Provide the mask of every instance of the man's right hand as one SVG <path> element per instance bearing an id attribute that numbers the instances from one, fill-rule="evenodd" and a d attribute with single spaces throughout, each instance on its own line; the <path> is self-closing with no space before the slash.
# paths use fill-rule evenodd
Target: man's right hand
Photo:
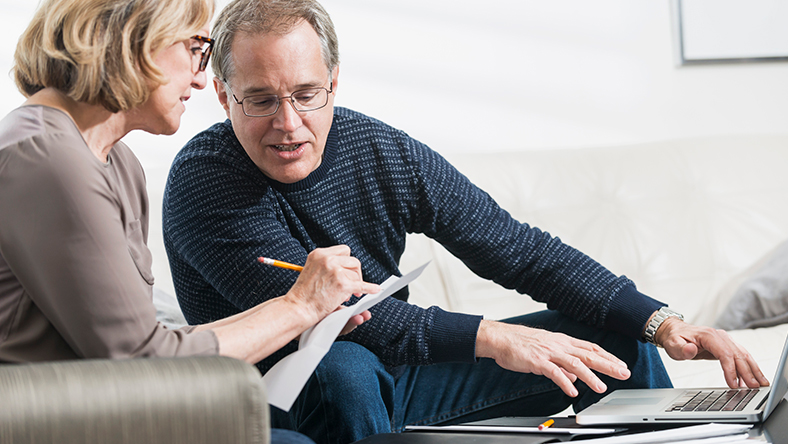
<path id="1" fill-rule="evenodd" d="M 499 366 L 512 371 L 542 375 L 552 380 L 569 396 L 574 397 L 578 396 L 578 392 L 573 383 L 579 378 L 597 393 L 603 393 L 608 389 L 592 370 L 620 380 L 628 379 L 630 375 L 625 363 L 596 344 L 581 340 L 559 333 L 555 333 L 545 330 L 493 321 L 482 320 L 477 337 L 476 353 L 478 357 L 486 357 L 494 359 Z"/>

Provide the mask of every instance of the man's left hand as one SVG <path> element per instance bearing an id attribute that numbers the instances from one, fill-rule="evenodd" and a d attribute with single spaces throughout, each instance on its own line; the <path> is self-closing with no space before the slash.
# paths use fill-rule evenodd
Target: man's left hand
<path id="1" fill-rule="evenodd" d="M 751 355 L 742 347 L 733 341 L 726 331 L 712 328 L 691 325 L 673 316 L 665 320 L 654 335 L 655 342 L 663 347 L 671 358 L 678 360 L 703 359 L 715 359 L 719 360 L 723 370 L 725 379 L 730 388 L 745 387 L 755 388 L 761 386 L 768 386 L 769 382 Z"/>

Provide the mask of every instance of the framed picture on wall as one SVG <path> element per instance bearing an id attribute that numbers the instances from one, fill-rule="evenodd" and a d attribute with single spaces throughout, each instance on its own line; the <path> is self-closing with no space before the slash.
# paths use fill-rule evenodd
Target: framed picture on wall
<path id="1" fill-rule="evenodd" d="M 676 48 L 676 57 L 678 65 L 692 65 L 696 64 L 788 61 L 788 1 L 782 0 L 672 0 L 673 23 Z"/>

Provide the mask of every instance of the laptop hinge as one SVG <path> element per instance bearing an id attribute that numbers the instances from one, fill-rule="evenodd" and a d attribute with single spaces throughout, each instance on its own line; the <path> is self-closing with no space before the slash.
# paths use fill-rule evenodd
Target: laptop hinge
<path id="1" fill-rule="evenodd" d="M 761 401 L 757 407 L 756 406 L 756 410 L 758 410 L 762 409 L 765 403 L 769 398 L 769 396 L 765 396 Z"/>

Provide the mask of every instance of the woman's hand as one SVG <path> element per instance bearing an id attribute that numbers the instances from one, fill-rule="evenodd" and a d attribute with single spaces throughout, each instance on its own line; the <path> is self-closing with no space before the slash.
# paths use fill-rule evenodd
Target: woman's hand
<path id="1" fill-rule="evenodd" d="M 340 335 L 344 335 L 349 333 L 353 331 L 356 327 L 371 319 L 371 314 L 369 310 L 365 310 L 365 311 L 350 318 L 346 325 L 340 333 Z"/>
<path id="2" fill-rule="evenodd" d="M 300 274 L 295 284 L 285 296 L 286 300 L 300 307 L 305 317 L 313 325 L 338 308 L 354 294 L 358 295 L 379 292 L 381 288 L 376 284 L 363 282 L 360 262 L 355 258 L 350 256 L 350 248 L 344 245 L 315 249 L 308 256 L 304 269 Z M 368 319 L 371 315 L 367 312 L 352 317 L 343 331 L 343 335 Z"/>

